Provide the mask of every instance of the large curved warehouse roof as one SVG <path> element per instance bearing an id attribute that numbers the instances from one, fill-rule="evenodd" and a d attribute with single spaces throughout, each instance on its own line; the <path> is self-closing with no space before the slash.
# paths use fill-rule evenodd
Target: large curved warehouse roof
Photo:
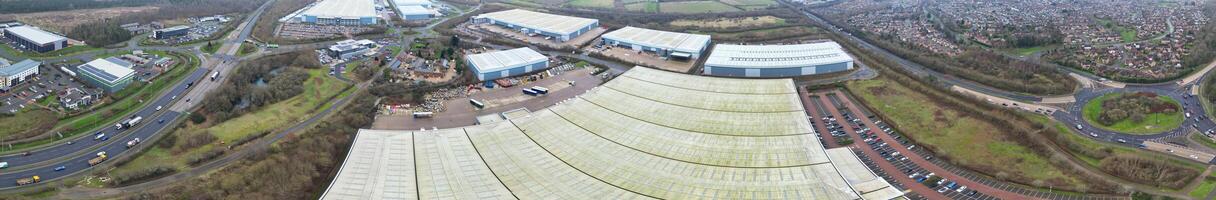
<path id="1" fill-rule="evenodd" d="M 785 68 L 802 67 L 853 61 L 851 57 L 844 51 L 840 45 L 834 42 L 821 42 L 823 43 L 780 45 L 741 45 L 721 44 L 715 45 L 713 51 L 705 62 L 705 66 L 743 68 Z"/>
<path id="2" fill-rule="evenodd" d="M 448 198 L 471 199 L 677 199 L 705 198 L 726 199 L 888 199 L 900 197 L 902 193 L 864 167 L 849 148 L 823 149 L 805 114 L 793 83 L 790 79 L 751 80 L 705 77 L 673 73 L 637 67 L 608 83 L 560 104 L 511 120 L 468 127 L 426 131 L 360 130 L 345 162 L 322 199 L 425 199 Z"/>

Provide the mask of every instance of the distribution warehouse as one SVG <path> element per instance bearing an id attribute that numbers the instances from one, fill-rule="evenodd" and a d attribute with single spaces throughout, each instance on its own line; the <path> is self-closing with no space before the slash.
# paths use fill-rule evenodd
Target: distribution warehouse
<path id="1" fill-rule="evenodd" d="M 300 22 L 328 25 L 371 25 L 377 23 L 377 15 L 376 6 L 373 0 L 322 0 L 305 9 L 298 17 Z"/>
<path id="2" fill-rule="evenodd" d="M 466 56 L 467 63 L 476 75 L 479 80 L 486 81 L 507 77 L 525 74 L 533 71 L 547 68 L 548 64 L 548 58 L 531 48 L 523 47 L 509 50 L 475 54 Z"/>
<path id="3" fill-rule="evenodd" d="M 320 200 L 357 199 L 842 199 L 887 200 L 901 197 L 904 193 L 868 169 L 850 148 L 824 149 L 805 113 L 793 81 L 789 79 L 751 80 L 697 76 L 636 67 L 609 82 L 562 103 L 507 120 L 466 127 L 420 131 L 398 130 L 359 130 L 336 176 Z"/>
<path id="4" fill-rule="evenodd" d="M 790 77 L 838 72 L 852 69 L 854 60 L 836 42 L 823 42 L 821 43 L 785 45 L 733 45 L 721 44 L 715 45 L 713 51 L 704 64 L 704 74 L 718 76 L 747 77 Z"/>
<path id="5" fill-rule="evenodd" d="M 433 18 L 439 14 L 433 10 L 433 3 L 429 0 L 391 0 L 392 5 L 396 8 L 400 17 L 405 20 L 423 20 Z"/>
<path id="6" fill-rule="evenodd" d="M 20 62 L 11 64 L 0 58 L 0 91 L 9 91 L 11 87 L 30 78 L 34 75 L 38 74 L 38 69 L 41 62 L 28 59 Z"/>
<path id="7" fill-rule="evenodd" d="M 167 39 L 172 37 L 179 36 L 187 35 L 190 30 L 190 26 L 180 25 L 176 26 L 162 29 L 154 30 L 151 37 L 157 39 Z"/>
<path id="8" fill-rule="evenodd" d="M 133 64 L 116 57 L 101 59 L 97 59 L 82 65 L 78 66 L 77 71 L 86 82 L 91 84 L 108 92 L 115 92 L 123 89 L 131 82 L 134 76 Z"/>
<path id="9" fill-rule="evenodd" d="M 15 43 L 14 48 L 42 52 L 48 52 L 61 49 L 67 47 L 67 38 L 30 26 L 19 26 L 15 27 L 4 29 L 4 36 Z"/>
<path id="10" fill-rule="evenodd" d="M 605 34 L 602 36 L 604 44 L 609 45 L 621 46 L 631 48 L 636 51 L 642 51 L 653 52 L 660 56 L 664 57 L 668 56 L 694 59 L 699 58 L 701 54 L 710 43 L 710 35 L 705 35 L 680 33 L 647 29 L 629 26 Z"/>
<path id="11" fill-rule="evenodd" d="M 591 19 L 549 14 L 520 9 L 481 14 L 473 18 L 475 23 L 489 23 L 520 31 L 526 34 L 538 34 L 553 37 L 560 41 L 567 41 L 591 30 L 599 25 L 598 19 Z"/>

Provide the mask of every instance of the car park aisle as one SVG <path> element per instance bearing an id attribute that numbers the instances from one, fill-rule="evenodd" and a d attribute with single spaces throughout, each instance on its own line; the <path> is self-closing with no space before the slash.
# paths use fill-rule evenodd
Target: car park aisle
<path id="1" fill-rule="evenodd" d="M 909 160 L 926 169 L 944 178 L 955 181 L 959 183 L 967 186 L 976 191 L 1002 199 L 1030 199 L 1034 198 L 998 189 L 964 178 L 938 166 L 928 161 L 923 157 L 910 150 L 902 144 L 895 142 L 889 142 L 892 148 L 904 155 L 917 155 L 919 156 L 907 156 Z M 862 113 L 860 109 L 851 101 L 842 101 L 844 107 L 854 113 Z M 868 119 L 864 118 L 860 118 L 863 124 L 873 130 L 880 130 L 878 126 Z M 887 134 L 874 134 L 884 141 L 897 141 L 896 139 Z M 831 92 L 840 97 L 844 97 L 844 94 L 838 90 Z"/>
<path id="2" fill-rule="evenodd" d="M 839 146 L 835 139 L 826 128 L 826 124 L 821 120 L 817 120 L 825 116 L 819 116 L 820 111 L 818 110 L 817 106 L 813 105 L 810 96 L 811 94 L 803 87 L 799 87 L 799 96 L 801 99 L 806 112 L 811 119 L 812 125 L 816 130 L 818 136 L 823 142 L 825 149 L 835 148 Z M 827 134 L 829 135 L 822 135 Z"/>
<path id="3" fill-rule="evenodd" d="M 915 193 L 930 199 L 948 199 L 948 198 L 926 186 L 918 183 L 914 180 L 906 175 L 900 175 L 900 170 L 889 162 L 875 162 L 878 167 L 892 177 L 897 182 L 902 183 L 903 186 Z M 834 107 L 828 99 L 824 98 L 819 98 L 820 102 L 821 102 L 830 108 L 825 108 L 835 119 L 843 119 L 843 115 L 833 108 Z M 862 149 L 862 151 L 867 158 L 882 158 L 876 151 Z M 861 141 L 855 131 L 851 126 L 845 125 L 843 127 L 846 132 L 853 133 L 854 141 Z M 854 147 L 865 145 L 864 143 L 855 143 Z"/>

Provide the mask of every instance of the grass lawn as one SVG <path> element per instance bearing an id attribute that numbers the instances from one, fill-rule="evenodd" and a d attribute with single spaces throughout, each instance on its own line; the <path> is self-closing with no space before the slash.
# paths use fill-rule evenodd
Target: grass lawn
<path id="1" fill-rule="evenodd" d="M 239 50 L 236 55 L 237 57 L 241 57 L 248 54 L 253 53 L 258 51 L 258 49 L 255 45 L 244 43 L 242 43 L 239 48 Z"/>
<path id="2" fill-rule="evenodd" d="M 1213 189 L 1216 189 L 1216 177 L 1208 176 L 1193 190 L 1188 193 L 1189 196 L 1193 197 L 1193 199 L 1202 199 L 1208 195 Z"/>
<path id="3" fill-rule="evenodd" d="M 1046 47 L 1042 46 L 1034 46 L 1036 47 L 1016 48 L 1010 49 L 1010 51 L 1016 55 L 1021 56 L 1027 56 L 1037 52 L 1041 51 Z"/>
<path id="4" fill-rule="evenodd" d="M 781 25 L 785 24 L 785 19 L 780 18 L 773 16 L 756 16 L 754 17 L 720 18 L 716 19 L 701 19 L 697 20 L 681 19 L 669 22 L 669 24 L 674 26 L 693 27 L 720 28 L 749 27 L 767 26 L 776 25 Z"/>
<path id="5" fill-rule="evenodd" d="M 625 4 L 625 6 L 626 10 L 638 12 L 642 12 L 653 13 L 659 12 L 659 3 L 655 2 L 639 2 L 635 3 Z"/>
<path id="6" fill-rule="evenodd" d="M 570 0 L 568 4 L 575 7 L 598 8 L 612 8 L 614 1 L 612 0 Z"/>
<path id="7" fill-rule="evenodd" d="M 1213 139 L 1203 135 L 1204 134 L 1198 133 L 1194 133 L 1189 136 L 1193 140 L 1207 147 L 1212 149 L 1216 149 L 1216 143 Z"/>
<path id="8" fill-rule="evenodd" d="M 1102 101 L 1119 97 L 1122 93 L 1111 93 L 1091 100 L 1084 106 L 1082 112 L 1086 121 L 1092 125 L 1102 129 L 1131 134 L 1141 134 L 1143 135 L 1159 133 L 1171 130 L 1180 126 L 1185 119 L 1182 112 L 1166 113 L 1156 113 L 1147 115 L 1141 122 L 1135 122 L 1129 119 L 1123 120 L 1108 126 L 1097 122 L 1102 110 Z M 1181 106 L 1176 100 L 1166 96 L 1157 96 L 1168 102 Z"/>
<path id="9" fill-rule="evenodd" d="M 683 1 L 681 2 L 664 2 L 660 3 L 660 8 L 663 12 L 668 13 L 690 14 L 697 13 L 707 13 L 730 12 L 741 11 L 740 9 L 715 1 Z"/>
<path id="10" fill-rule="evenodd" d="M 217 137 L 218 142 L 206 145 L 174 155 L 169 149 L 158 147 L 153 147 L 138 156 L 130 162 L 114 169 L 110 173 L 115 174 L 139 170 L 158 165 L 168 165 L 181 170 L 188 168 L 187 160 L 199 154 L 209 151 L 213 148 L 220 148 L 218 141 L 229 143 L 246 136 L 286 127 L 305 119 L 330 104 L 331 97 L 336 98 L 351 94 L 349 85 L 327 75 L 326 69 L 314 69 L 309 71 L 310 77 L 306 82 L 305 91 L 297 96 L 267 106 L 255 111 L 210 127 L 193 127 L 196 125 L 189 125 L 185 128 L 178 129 L 172 134 L 184 135 L 189 131 L 198 131 L 204 129 Z M 179 140 L 178 145 L 183 144 Z"/>
<path id="11" fill-rule="evenodd" d="M 0 50 L 2 50 L 21 57 L 32 58 L 48 58 L 60 56 L 66 56 L 73 55 L 89 51 L 98 50 L 103 49 L 84 45 L 76 45 L 67 47 L 62 49 L 44 53 L 33 52 L 29 51 L 21 51 L 17 50 L 6 44 L 0 44 Z"/>
<path id="12" fill-rule="evenodd" d="M 363 60 L 358 60 L 356 61 L 347 63 L 345 67 L 343 69 L 343 75 L 348 77 L 349 79 L 350 77 L 352 72 L 354 72 L 355 68 L 359 67 L 365 62 L 367 61 Z"/>
<path id="13" fill-rule="evenodd" d="M 874 108 L 909 137 L 918 143 L 934 149 L 939 156 L 947 157 L 957 163 L 975 170 L 998 176 L 1021 177 L 1032 180 L 1041 180 L 1079 187 L 1087 184 L 1049 163 L 1048 159 L 1035 153 L 1030 149 L 1012 142 L 1000 139 L 1002 134 L 994 132 L 995 126 L 989 123 L 966 115 L 950 107 L 943 107 L 930 100 L 930 96 L 916 92 L 881 76 L 877 79 L 849 82 L 846 86 L 867 104 Z"/>
<path id="14" fill-rule="evenodd" d="M 309 114 L 320 109 L 319 106 L 325 103 L 332 97 L 342 92 L 349 85 L 328 75 L 326 69 L 314 69 L 309 71 L 310 77 L 305 83 L 305 88 L 303 93 L 299 95 L 263 108 L 259 110 L 225 122 L 209 128 L 214 135 L 221 140 L 230 142 L 245 136 L 272 130 L 307 118 Z"/>
<path id="15" fill-rule="evenodd" d="M 18 134 L 33 129 L 45 129 L 40 127 L 49 127 L 54 125 L 58 121 L 58 116 L 54 112 L 42 109 L 35 109 L 25 112 L 20 112 L 13 116 L 0 118 L 0 124 L 4 125 L 0 127 L 0 138 L 6 138 L 14 134 Z"/>
<path id="16" fill-rule="evenodd" d="M 221 43 L 211 43 L 213 44 L 209 46 L 205 44 L 201 45 L 200 48 L 204 53 L 215 54 L 222 45 Z"/>
<path id="17" fill-rule="evenodd" d="M 1133 42 L 1137 39 L 1136 36 L 1137 31 L 1133 28 L 1122 26 L 1115 23 L 1111 20 L 1107 19 L 1097 19 L 1098 23 L 1103 26 L 1107 28 L 1112 29 L 1115 31 L 1119 32 L 1122 42 Z"/>

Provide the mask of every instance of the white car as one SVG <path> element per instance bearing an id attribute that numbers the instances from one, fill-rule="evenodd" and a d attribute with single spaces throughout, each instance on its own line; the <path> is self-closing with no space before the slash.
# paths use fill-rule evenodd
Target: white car
<path id="1" fill-rule="evenodd" d="M 162 109 L 162 106 L 157 106 L 155 109 L 155 111 L 158 111 Z"/>
<path id="2" fill-rule="evenodd" d="M 6 168 L 8 167 L 8 163 L 6 162 L 0 162 L 0 168 Z"/>
<path id="3" fill-rule="evenodd" d="M 105 134 L 103 133 L 101 134 L 96 134 L 94 141 L 95 140 L 99 140 L 105 136 Z"/>
<path id="4" fill-rule="evenodd" d="M 916 173 L 915 173 L 911 175 L 909 175 L 909 178 L 914 178 L 919 176 L 921 174 L 918 172 Z"/>
<path id="5" fill-rule="evenodd" d="M 954 191 L 959 192 L 960 192 L 960 193 L 965 191 L 967 188 L 967 186 L 961 186 L 956 190 Z"/>

